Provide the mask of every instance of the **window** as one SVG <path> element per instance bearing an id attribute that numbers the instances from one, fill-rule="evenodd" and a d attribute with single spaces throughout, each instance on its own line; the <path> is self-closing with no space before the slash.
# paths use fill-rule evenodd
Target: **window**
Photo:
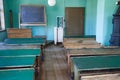
<path id="1" fill-rule="evenodd" d="M 4 11 L 3 4 L 3 0 L 0 0 L 0 31 L 3 30 L 5 30 L 5 26 L 4 19 Z"/>

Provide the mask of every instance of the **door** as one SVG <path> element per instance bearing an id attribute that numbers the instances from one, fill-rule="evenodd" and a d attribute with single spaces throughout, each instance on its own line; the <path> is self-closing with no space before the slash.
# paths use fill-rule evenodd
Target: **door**
<path id="1" fill-rule="evenodd" d="M 66 7 L 65 10 L 66 21 L 66 25 L 65 36 L 83 36 L 84 34 L 84 7 Z"/>

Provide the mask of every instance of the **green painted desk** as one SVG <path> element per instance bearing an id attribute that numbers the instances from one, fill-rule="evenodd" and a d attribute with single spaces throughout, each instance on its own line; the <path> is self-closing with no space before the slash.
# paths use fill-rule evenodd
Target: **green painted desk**
<path id="1" fill-rule="evenodd" d="M 8 57 L 5 56 L 3 57 L 4 56 L 0 57 L 0 69 L 5 69 L 14 68 L 27 67 L 31 67 L 35 68 L 36 64 L 36 62 L 35 64 L 36 56 L 16 56 L 12 57 L 14 56 Z"/>
<path id="2" fill-rule="evenodd" d="M 33 68 L 35 73 L 37 74 L 35 75 L 38 75 L 40 70 L 40 64 L 41 66 L 40 61 L 41 50 L 39 49 L 2 49 L 4 50 L 0 50 L 0 71 L 4 69 L 18 69 L 18 72 L 21 67 L 21 69 L 24 68 Z"/>
<path id="3" fill-rule="evenodd" d="M 28 56 L 30 55 L 35 56 L 40 56 L 41 54 L 41 50 L 39 49 L 3 49 L 5 50 L 0 50 L 0 56 Z"/>
<path id="4" fill-rule="evenodd" d="M 4 43 L 8 45 L 45 45 L 45 41 L 41 38 L 8 38 L 10 39 L 5 39 Z"/>
<path id="5" fill-rule="evenodd" d="M 7 45 L 40 45 L 41 53 L 42 57 L 40 58 L 44 59 L 44 55 L 43 51 L 44 53 L 45 40 L 41 38 L 8 38 L 10 39 L 5 39 L 4 44 Z"/>
<path id="6" fill-rule="evenodd" d="M 108 73 L 112 73 L 118 71 L 119 73 L 120 69 L 120 55 L 108 55 L 104 56 L 91 56 L 77 57 L 74 58 L 73 56 L 72 61 L 74 65 L 74 80 L 81 80 L 81 76 L 86 76 L 99 74 L 103 73 L 101 74 Z"/>
<path id="7" fill-rule="evenodd" d="M 71 59 L 71 57 L 77 57 L 90 56 L 95 56 L 108 55 L 120 55 L 120 48 L 85 48 L 83 49 L 67 49 L 67 56 L 66 54 L 67 58 L 68 70 L 68 72 L 71 76 L 72 78 L 73 74 L 73 65 Z"/>
<path id="8" fill-rule="evenodd" d="M 2 58 L 4 62 L 5 60 L 6 62 L 7 63 L 3 63 L 0 61 L 0 62 L 3 64 L 0 64 L 1 65 L 9 63 L 7 61 L 9 61 L 8 59 L 12 60 L 11 61 L 11 63 L 15 62 L 14 63 L 13 65 L 14 65 L 18 64 L 16 65 L 20 64 L 18 65 L 23 64 L 23 66 L 26 62 L 26 65 L 29 60 L 31 62 L 34 58 L 35 60 L 34 59 L 37 69 L 38 73 L 39 72 L 41 63 L 40 54 L 41 56 L 41 50 L 39 49 L 5 49 L 7 50 L 3 49 L 5 50 L 0 50 L 0 59 L 1 61 Z M 24 60 L 26 61 L 23 61 Z"/>
<path id="9" fill-rule="evenodd" d="M 0 80 L 35 80 L 35 77 L 34 68 L 22 68 L 20 69 L 6 69 L 0 70 Z"/>
<path id="10" fill-rule="evenodd" d="M 36 57 L 37 56 L 31 56 L 33 55 L 29 56 L 31 55 L 27 56 L 11 56 L 7 57 L 9 56 L 4 56 L 0 57 L 0 80 L 21 80 L 23 77 L 23 80 L 36 80 L 33 78 L 37 78 L 39 73 L 37 69 L 38 69 L 37 66 L 36 61 L 35 63 Z"/>

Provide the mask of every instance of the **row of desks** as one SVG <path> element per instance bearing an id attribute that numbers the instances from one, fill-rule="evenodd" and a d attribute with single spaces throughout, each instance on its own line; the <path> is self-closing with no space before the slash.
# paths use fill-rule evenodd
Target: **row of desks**
<path id="1" fill-rule="evenodd" d="M 43 57 L 43 52 L 45 43 L 44 40 L 37 38 L 23 38 L 15 39 L 17 38 L 12 38 L 10 39 L 6 39 L 4 42 L 3 46 L 1 46 L 0 51 L 0 80 L 22 80 L 20 79 L 29 80 L 36 80 L 38 77 L 40 69 L 41 62 L 41 58 L 43 59 L 44 55 Z"/>
<path id="2" fill-rule="evenodd" d="M 84 49 L 68 49 L 67 52 L 67 57 L 68 67 L 68 71 L 72 77 L 73 72 L 74 74 L 74 80 L 81 80 L 81 77 L 84 76 L 96 75 L 100 74 L 104 74 L 108 73 L 106 74 L 115 73 L 120 73 L 120 63 L 119 65 L 120 59 L 120 49 L 118 48 L 88 48 Z"/>
<path id="3" fill-rule="evenodd" d="M 44 54 L 44 49 L 46 42 L 44 39 L 40 38 L 8 38 L 10 39 L 5 39 L 4 41 L 4 45 L 12 45 L 15 46 L 15 45 L 19 46 L 17 45 L 22 46 L 27 45 L 28 46 L 32 46 L 30 45 L 34 46 L 32 45 L 39 46 L 40 46 L 41 51 L 42 59 L 44 59 L 43 55 L 44 56 L 43 52 Z"/>
<path id="4" fill-rule="evenodd" d="M 74 80 L 85 80 L 81 77 L 91 76 L 110 74 L 120 73 L 120 63 L 119 65 L 120 59 L 120 48 L 102 48 L 101 45 L 96 44 L 92 39 L 87 39 L 83 40 L 85 39 L 80 40 L 80 39 L 73 41 L 75 40 L 68 39 L 64 44 L 64 46 L 66 50 L 67 56 L 66 54 L 67 59 L 68 69 L 68 73 L 69 73 L 71 77 L 73 77 Z M 98 45 L 97 47 L 95 46 Z M 92 80 L 94 80 L 93 78 Z"/>
<path id="5" fill-rule="evenodd" d="M 40 64 L 41 66 L 40 61 L 41 60 L 40 57 L 41 52 L 40 54 L 40 49 L 14 49 L 16 50 L 12 49 L 13 50 L 9 49 L 11 50 L 0 50 L 0 80 L 1 80 L 1 75 L 3 75 L 5 76 L 11 73 L 12 76 L 9 76 L 9 80 L 13 80 L 13 78 L 15 78 L 14 80 L 19 80 L 20 77 L 24 78 L 23 77 L 27 78 L 25 80 L 36 80 L 36 77 L 37 79 L 39 74 L 40 68 Z M 31 77 L 29 74 L 33 74 L 32 77 L 31 79 L 28 78 Z M 5 77 L 3 78 L 2 76 L 2 79 L 6 80 L 7 77 Z M 20 72 L 24 72 L 27 74 L 22 73 Z M 32 73 L 27 73 L 30 72 Z M 13 75 L 15 74 L 16 76 Z M 25 75 L 20 75 L 23 74 Z M 4 70 L 4 74 L 3 73 Z"/>

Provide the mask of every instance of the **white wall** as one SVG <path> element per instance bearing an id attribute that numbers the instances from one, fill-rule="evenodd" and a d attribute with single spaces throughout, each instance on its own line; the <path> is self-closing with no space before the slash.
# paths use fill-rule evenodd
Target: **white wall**
<path id="1" fill-rule="evenodd" d="M 96 28 L 96 41 L 100 43 L 103 43 L 103 34 L 104 36 L 103 32 L 104 26 L 103 28 L 104 24 L 104 12 L 105 0 L 98 0 L 97 7 L 97 15 Z"/>

